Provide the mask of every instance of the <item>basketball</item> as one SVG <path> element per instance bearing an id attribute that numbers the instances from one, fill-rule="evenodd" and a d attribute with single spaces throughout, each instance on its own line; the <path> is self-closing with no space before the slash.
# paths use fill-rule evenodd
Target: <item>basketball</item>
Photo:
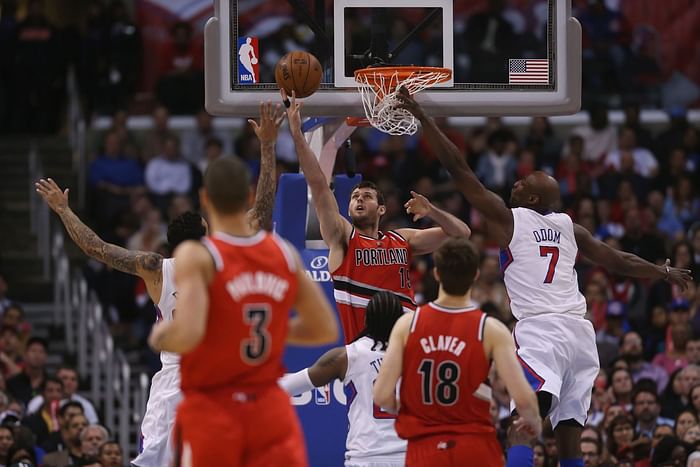
<path id="1" fill-rule="evenodd" d="M 275 78 L 277 85 L 289 95 L 291 95 L 293 90 L 298 98 L 303 98 L 312 95 L 318 88 L 320 84 L 322 75 L 322 68 L 317 58 L 313 55 L 304 51 L 294 51 L 288 53 L 281 58 L 278 62 L 275 69 Z"/>

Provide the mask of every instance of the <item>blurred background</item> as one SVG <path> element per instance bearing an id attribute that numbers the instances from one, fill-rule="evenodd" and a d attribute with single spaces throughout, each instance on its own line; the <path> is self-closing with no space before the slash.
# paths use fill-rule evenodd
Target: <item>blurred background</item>
<path id="1" fill-rule="evenodd" d="M 0 462 L 23 443 L 49 450 L 48 434 L 65 428 L 48 402 L 79 394 L 90 400 L 95 413 L 85 422 L 105 425 L 124 451 L 124 459 L 135 452 L 150 377 L 161 365 L 144 341 L 156 316 L 142 281 L 85 258 L 32 188 L 35 180 L 48 175 L 71 190 L 71 207 L 105 240 L 132 249 L 169 253 L 165 238 L 166 224 L 180 213 L 198 208 L 197 191 L 208 163 L 219 157 L 241 157 L 257 177 L 260 156 L 257 139 L 243 118 L 212 118 L 203 108 L 203 26 L 214 10 L 211 0 L 0 0 L 0 425 L 10 426 L 10 442 L 4 444 L 0 426 Z M 564 211 L 604 242 L 652 261 L 692 269 L 697 283 L 685 292 L 663 283 L 620 278 L 580 260 L 577 272 L 597 334 L 602 367 L 588 423 L 600 463 L 650 460 L 652 443 L 634 443 L 667 424 L 675 446 L 682 446 L 686 457 L 698 447 L 700 433 L 686 428 L 697 425 L 700 408 L 700 217 L 700 2 L 692 0 L 573 0 L 574 13 L 583 26 L 583 111 L 573 116 L 500 118 L 456 117 L 439 121 L 487 187 L 506 197 L 514 180 L 542 169 L 559 179 Z M 481 273 L 472 297 L 484 310 L 509 324 L 513 324 L 499 266 L 498 250 L 477 213 L 462 198 L 422 137 L 394 137 L 369 129 L 360 129 L 351 136 L 361 175 L 380 184 L 388 203 L 381 229 L 415 226 L 401 207 L 413 189 L 469 223 L 482 254 Z M 516 48 L 536 55 L 542 46 L 542 0 L 455 2 L 455 29 L 462 32 L 455 72 L 478 80 L 479 71 L 468 68 L 471 56 L 500 55 Z M 284 53 L 310 43 L 308 28 L 281 20 L 268 22 L 262 33 L 271 52 L 262 58 L 270 67 Z M 421 303 L 436 297 L 429 256 L 414 259 L 412 280 Z M 187 183 L 174 186 L 146 178 L 147 166 L 165 160 L 186 175 Z M 299 171 L 290 135 L 283 129 L 277 143 L 277 174 Z M 58 395 L 42 391 L 17 382 L 29 374 L 61 376 Z M 494 424 L 508 417 L 508 395 L 497 377 L 494 382 Z M 430 62 L 430 44 L 416 40 L 408 49 L 417 62 Z M 492 23 L 500 40 L 495 47 L 484 29 L 469 23 L 475 15 Z M 555 465 L 556 448 L 545 438 L 540 465 Z M 634 400 L 649 388 L 656 395 L 652 410 Z M 36 420 L 43 406 L 56 419 L 43 425 Z M 630 439 L 613 435 L 625 423 L 632 427 Z M 32 416 L 29 403 L 36 394 L 44 397 Z M 276 17 L 274 9 L 259 12 L 262 18 Z M 402 35 L 401 17 L 391 28 Z M 345 172 L 342 157 L 334 171 Z M 689 426 L 674 420 L 686 416 Z"/>

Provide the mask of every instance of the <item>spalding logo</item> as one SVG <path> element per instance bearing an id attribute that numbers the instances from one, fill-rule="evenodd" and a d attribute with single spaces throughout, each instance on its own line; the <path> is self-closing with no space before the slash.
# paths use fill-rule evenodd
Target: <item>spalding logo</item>
<path id="1" fill-rule="evenodd" d="M 328 263 L 328 258 L 325 256 L 317 256 L 310 262 L 310 266 L 315 269 L 321 269 L 326 267 Z"/>

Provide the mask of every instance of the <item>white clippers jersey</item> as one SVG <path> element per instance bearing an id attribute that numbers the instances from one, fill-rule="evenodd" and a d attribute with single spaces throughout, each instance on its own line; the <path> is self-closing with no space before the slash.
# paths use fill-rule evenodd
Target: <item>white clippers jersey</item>
<path id="1" fill-rule="evenodd" d="M 160 300 L 156 306 L 157 317 L 158 321 L 163 320 L 172 320 L 176 305 L 176 294 L 174 278 L 174 272 L 175 264 L 173 258 L 169 258 L 162 261 L 162 287 Z M 180 358 L 178 354 L 167 352 L 161 352 L 160 357 L 163 365 L 179 364 Z"/>
<path id="2" fill-rule="evenodd" d="M 527 208 L 512 208 L 514 223 L 513 236 L 508 249 L 501 251 L 501 265 L 513 315 L 518 320 L 532 316 L 548 313 L 560 313 L 583 316 L 586 310 L 585 299 L 578 289 L 577 274 L 574 267 L 578 251 L 573 228 L 573 223 L 568 215 L 561 213 L 551 213 L 544 215 Z"/>
<path id="3" fill-rule="evenodd" d="M 374 381 L 377 377 L 385 352 L 381 350 L 371 350 L 374 343 L 373 338 L 363 337 L 346 346 L 348 364 L 346 374 L 343 381 L 347 397 L 349 428 L 346 444 L 346 460 L 356 460 L 380 457 L 404 456 L 407 448 L 407 442 L 399 438 L 395 431 L 394 424 L 396 416 L 382 411 L 373 401 L 372 393 Z"/>

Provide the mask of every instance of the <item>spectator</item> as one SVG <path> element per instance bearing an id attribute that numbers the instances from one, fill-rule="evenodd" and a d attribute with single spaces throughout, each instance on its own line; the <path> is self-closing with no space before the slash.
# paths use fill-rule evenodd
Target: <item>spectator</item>
<path id="1" fill-rule="evenodd" d="M 182 153 L 184 158 L 190 162 L 199 166 L 205 159 L 208 143 L 213 140 L 219 142 L 219 148 L 223 154 L 231 155 L 233 148 L 231 135 L 229 131 L 218 130 L 213 127 L 213 121 L 212 116 L 203 108 L 196 113 L 196 129 L 185 131 L 182 137 Z"/>
<path id="2" fill-rule="evenodd" d="M 8 307 L 12 304 L 12 301 L 8 298 L 7 294 L 8 290 L 8 285 L 4 277 L 0 273 L 0 314 L 3 314 Z"/>
<path id="3" fill-rule="evenodd" d="M 204 148 L 204 157 L 197 163 L 197 167 L 198 167 L 202 174 L 204 174 L 209 164 L 223 155 L 223 144 L 221 140 L 217 138 L 211 138 L 206 141 Z"/>
<path id="4" fill-rule="evenodd" d="M 3 325 L 0 329 L 0 365 L 2 376 L 5 380 L 21 373 L 22 358 L 20 352 L 20 345 L 19 334 L 15 328 Z"/>
<path id="5" fill-rule="evenodd" d="M 508 199 L 508 194 L 516 178 L 517 162 L 513 154 L 507 150 L 512 140 L 510 133 L 505 130 L 496 130 L 489 138 L 489 151 L 479 159 L 475 173 L 487 188 L 501 195 L 504 199 Z"/>
<path id="6" fill-rule="evenodd" d="M 611 383 L 610 386 L 613 398 L 613 403 L 622 406 L 626 412 L 630 412 L 633 408 L 632 403 L 632 391 L 633 389 L 632 376 L 629 370 L 622 368 L 612 370 L 610 378 Z"/>
<path id="7" fill-rule="evenodd" d="M 5 466 L 9 464 L 8 455 L 10 449 L 14 443 L 14 434 L 11 427 L 4 425 L 0 425 L 0 466 Z"/>
<path id="8" fill-rule="evenodd" d="M 656 152 L 661 158 L 666 157 L 671 149 L 678 147 L 683 145 L 683 140 L 687 129 L 690 125 L 687 119 L 687 114 L 685 109 L 679 106 L 675 106 L 668 110 L 668 114 L 670 122 L 669 127 L 658 135 L 655 142 Z"/>
<path id="9" fill-rule="evenodd" d="M 668 374 L 662 369 L 643 360 L 642 340 L 639 334 L 633 330 L 625 334 L 622 338 L 620 348 L 620 353 L 628 363 L 635 383 L 643 378 L 648 378 L 654 381 L 657 386 L 657 391 L 663 392 L 668 381 Z"/>
<path id="10" fill-rule="evenodd" d="M 194 207 L 191 198 L 185 195 L 177 195 L 172 198 L 168 211 L 168 218 L 170 222 L 171 222 L 178 217 L 183 214 L 189 211 L 194 211 Z"/>
<path id="11" fill-rule="evenodd" d="M 677 414 L 674 424 L 674 431 L 677 438 L 682 439 L 684 435 L 686 430 L 692 426 L 696 425 L 698 422 L 697 416 L 695 414 L 692 410 L 686 409 Z"/>
<path id="12" fill-rule="evenodd" d="M 660 173 L 656 180 L 656 188 L 667 194 L 671 193 L 674 185 L 676 181 L 679 177 L 691 175 L 694 169 L 694 167 L 688 159 L 685 149 L 681 147 L 670 149 L 668 158 L 662 160 Z"/>
<path id="13" fill-rule="evenodd" d="M 23 403 L 27 404 L 31 398 L 40 393 L 46 378 L 46 374 L 45 367 L 47 358 L 48 344 L 44 338 L 34 337 L 28 341 L 24 356 L 24 361 L 25 365 L 23 371 L 19 374 L 7 380 L 6 384 L 9 394 Z"/>
<path id="14" fill-rule="evenodd" d="M 688 392 L 684 378 L 683 369 L 678 369 L 671 374 L 671 375 L 667 386 L 662 396 L 662 408 L 661 415 L 666 418 L 675 418 L 676 414 L 680 412 L 687 404 L 687 398 L 686 396 Z"/>
<path id="15" fill-rule="evenodd" d="M 36 437 L 36 444 L 41 446 L 48 441 L 51 432 L 59 431 L 59 407 L 63 392 L 63 383 L 58 379 L 54 377 L 47 377 L 44 383 L 42 392 L 44 399 L 44 404 L 39 412 L 29 415 L 22 420 L 22 424 L 30 428 Z"/>
<path id="16" fill-rule="evenodd" d="M 637 145 L 635 130 L 633 128 L 623 127 L 620 131 L 618 142 L 618 148 L 607 153 L 605 161 L 605 165 L 619 172 L 622 166 L 622 158 L 625 153 L 631 154 L 633 161 L 633 168 L 635 173 L 647 179 L 655 177 L 658 172 L 658 163 L 654 155 L 647 149 Z"/>
<path id="17" fill-rule="evenodd" d="M 597 439 L 589 438 L 585 438 L 581 437 L 580 444 L 584 467 L 597 467 L 601 465 L 602 447 L 600 443 Z"/>
<path id="18" fill-rule="evenodd" d="M 697 220 L 700 213 L 700 199 L 695 195 L 693 186 L 691 180 L 688 176 L 684 175 L 677 179 L 669 195 L 666 199 L 661 217 L 659 221 L 659 229 L 665 233 L 673 240 L 681 240 L 685 235 L 686 230 Z"/>
<path id="19" fill-rule="evenodd" d="M 44 458 L 43 467 L 68 467 L 74 465 L 82 465 L 86 458 L 82 452 L 80 435 L 85 430 L 88 425 L 87 419 L 82 415 L 75 415 L 70 420 L 68 424 L 67 436 L 66 440 L 68 449 L 47 454 Z"/>
<path id="20" fill-rule="evenodd" d="M 552 173 L 556 168 L 562 149 L 562 142 L 555 134 L 547 117 L 533 117 L 532 122 L 523 143 L 523 147 L 531 149 L 535 153 L 538 167 L 542 167 Z"/>
<path id="21" fill-rule="evenodd" d="M 617 148 L 617 139 L 615 129 L 609 125 L 607 108 L 598 106 L 591 109 L 589 113 L 590 117 L 590 122 L 588 125 L 576 127 L 572 129 L 571 134 L 580 136 L 583 140 L 584 156 L 584 160 L 591 165 L 591 176 L 597 176 L 602 173 L 603 165 L 602 163 L 605 155 Z M 566 148 L 564 153 L 568 152 Z"/>
<path id="22" fill-rule="evenodd" d="M 94 424 L 85 428 L 80 435 L 82 453 L 87 457 L 98 458 L 100 449 L 108 440 L 109 435 L 107 429 L 100 425 Z"/>
<path id="23" fill-rule="evenodd" d="M 700 338 L 695 337 L 691 337 L 686 346 L 686 355 L 689 364 L 696 365 L 700 364 Z"/>
<path id="24" fill-rule="evenodd" d="M 114 441 L 108 441 L 100 447 L 98 458 L 102 467 L 122 467 L 123 463 L 123 454 L 120 445 Z"/>
<path id="25" fill-rule="evenodd" d="M 51 432 L 46 440 L 42 443 L 41 447 L 48 453 L 59 451 L 67 450 L 69 445 L 69 424 L 71 419 L 77 415 L 84 415 L 84 410 L 81 404 L 77 402 L 69 401 L 61 406 L 59 410 L 59 416 L 58 420 L 60 428 L 59 431 L 55 431 Z"/>
<path id="26" fill-rule="evenodd" d="M 568 141 L 568 151 L 563 156 L 556 167 L 556 177 L 559 182 L 562 198 L 562 202 L 566 205 L 572 204 L 574 200 L 586 196 L 590 196 L 594 190 L 593 185 L 593 180 L 589 174 L 590 170 L 590 164 L 583 159 L 584 155 L 584 141 L 582 137 L 578 135 L 571 135 Z"/>
<path id="27" fill-rule="evenodd" d="M 144 163 L 148 163 L 153 158 L 162 154 L 164 149 L 164 145 L 167 138 L 176 137 L 169 128 L 169 122 L 170 114 L 166 107 L 159 105 L 152 112 L 153 128 L 145 135 L 142 155 Z"/>
<path id="28" fill-rule="evenodd" d="M 171 36 L 172 40 L 162 55 L 164 64 L 161 75 L 156 87 L 156 93 L 158 100 L 168 107 L 174 114 L 192 114 L 202 107 L 204 100 L 203 49 L 202 44 L 194 42 L 192 27 L 188 22 L 178 21 L 171 27 Z"/>
<path id="29" fill-rule="evenodd" d="M 700 425 L 696 424 L 688 428 L 683 436 L 682 441 L 691 445 L 695 444 L 698 441 L 700 441 Z"/>
<path id="30" fill-rule="evenodd" d="M 497 257 L 490 255 L 486 255 L 481 258 L 480 273 L 472 288 L 472 300 L 479 304 L 490 302 L 495 304 L 501 314 L 500 319 L 504 320 L 507 318 L 504 313 L 509 310 L 508 299 L 507 293 L 501 277 L 500 270 L 499 261 Z"/>
<path id="31" fill-rule="evenodd" d="M 651 151 L 653 148 L 653 139 L 650 131 L 642 126 L 640 118 L 640 104 L 635 100 L 629 100 L 624 104 L 623 109 L 625 118 L 624 123 L 624 127 L 631 129 L 634 133 L 635 139 L 639 147 L 644 148 Z"/>
<path id="32" fill-rule="evenodd" d="M 689 451 L 693 447 L 675 437 L 664 437 L 659 442 L 651 458 L 651 466 L 657 466 L 672 465 L 685 466 Z"/>
<path id="33" fill-rule="evenodd" d="M 633 409 L 633 415 L 637 421 L 636 432 L 639 436 L 648 438 L 651 441 L 655 427 L 660 424 L 671 424 L 672 420 L 664 418 L 660 416 L 661 407 L 659 403 L 658 395 L 655 391 L 642 388 L 638 388 L 632 397 Z"/>
<path id="34" fill-rule="evenodd" d="M 485 10 L 474 14 L 470 17 L 467 23 L 464 36 L 464 41 L 469 60 L 472 65 L 468 70 L 468 82 L 495 83 L 508 82 L 506 70 L 503 65 L 509 58 L 517 56 L 515 50 L 517 42 L 513 26 L 504 15 L 505 7 L 505 2 L 498 0 L 490 0 Z"/>
<path id="35" fill-rule="evenodd" d="M 17 303 L 12 303 L 5 311 L 0 321 L 0 325 L 12 327 L 17 330 L 20 343 L 20 348 L 23 350 L 26 346 L 31 334 L 31 324 L 26 321 L 24 317 L 24 312 L 21 306 Z"/>
<path id="36" fill-rule="evenodd" d="M 550 464 L 544 445 L 541 441 L 537 440 L 533 447 L 533 467 L 548 467 Z"/>
<path id="37" fill-rule="evenodd" d="M 700 385 L 694 385 L 689 392 L 689 401 L 688 405 L 691 410 L 693 410 L 696 416 L 700 415 Z"/>
<path id="38" fill-rule="evenodd" d="M 63 395 L 64 401 L 78 402 L 83 410 L 82 413 L 87 417 L 89 424 L 97 424 L 99 421 L 96 411 L 92 402 L 78 393 L 80 379 L 78 371 L 73 366 L 61 365 L 55 376 L 63 382 Z M 42 396 L 37 396 L 30 401 L 27 405 L 27 414 L 35 413 L 42 406 L 44 401 Z"/>
<path id="39" fill-rule="evenodd" d="M 189 164 L 185 160 L 181 158 L 179 151 L 179 143 L 176 137 L 166 137 L 164 142 L 163 153 L 150 161 L 146 167 L 145 177 L 148 190 L 159 200 L 155 203 L 160 207 L 162 211 L 166 210 L 171 195 L 176 194 L 185 194 L 190 193 L 192 186 L 192 175 Z"/>
<path id="40" fill-rule="evenodd" d="M 634 427 L 632 419 L 626 415 L 619 415 L 612 420 L 607 430 L 608 449 L 612 462 L 617 463 L 626 460 L 632 460 L 632 443 L 635 437 Z"/>
<path id="41" fill-rule="evenodd" d="M 625 234 L 620 240 L 620 244 L 623 250 L 635 254 L 652 263 L 665 259 L 666 251 L 663 239 L 656 234 L 647 232 L 643 227 L 641 213 L 639 209 L 631 209 L 625 212 Z"/>
<path id="42" fill-rule="evenodd" d="M 161 212 L 157 209 L 153 208 L 148 211 L 142 219 L 141 227 L 139 231 L 132 235 L 127 242 L 127 249 L 141 251 L 156 251 L 159 245 L 166 241 L 167 226 L 162 219 Z"/>
<path id="43" fill-rule="evenodd" d="M 692 336 L 692 331 L 689 324 L 685 323 L 681 323 L 671 326 L 671 345 L 667 347 L 666 352 L 657 354 L 652 361 L 653 364 L 664 369 L 669 375 L 678 369 L 686 367 L 688 363 L 686 355 L 686 349 L 687 343 Z"/>

